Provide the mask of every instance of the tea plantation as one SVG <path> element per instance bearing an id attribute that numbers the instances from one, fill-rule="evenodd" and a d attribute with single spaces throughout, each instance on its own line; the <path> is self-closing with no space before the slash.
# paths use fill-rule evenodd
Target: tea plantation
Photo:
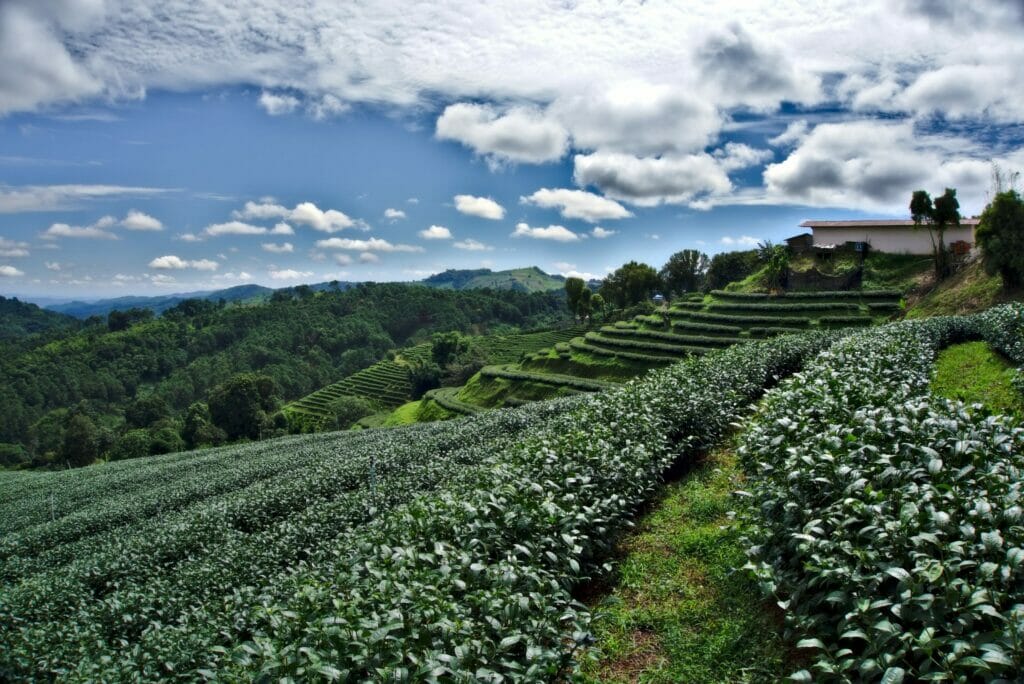
<path id="1" fill-rule="evenodd" d="M 750 480 L 741 510 L 750 531 L 751 569 L 784 612 L 787 639 L 808 656 L 793 677 L 802 681 L 901 680 L 1013 681 L 1024 671 L 1024 526 L 1022 522 L 1024 431 L 1012 420 L 929 394 L 930 371 L 936 352 L 950 343 L 983 338 L 1018 365 L 1024 364 L 1024 307 L 1006 306 L 980 315 L 891 324 L 855 332 L 815 330 L 829 311 L 802 305 L 774 317 L 812 318 L 806 333 L 715 347 L 618 386 L 577 384 L 586 394 L 442 422 L 399 428 L 291 437 L 243 446 L 115 463 L 64 472 L 4 474 L 0 487 L 0 679 L 90 681 L 156 680 L 547 681 L 571 678 L 591 641 L 592 614 L 573 594 L 580 585 L 607 572 L 608 551 L 670 467 L 692 463 L 742 424 L 741 453 Z"/>

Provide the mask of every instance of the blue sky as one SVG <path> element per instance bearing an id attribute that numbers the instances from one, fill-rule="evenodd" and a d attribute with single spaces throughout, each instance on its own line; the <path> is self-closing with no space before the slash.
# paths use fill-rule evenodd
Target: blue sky
<path id="1" fill-rule="evenodd" d="M 903 216 L 912 189 L 957 187 L 965 214 L 980 212 L 990 187 L 992 161 L 1009 171 L 1024 168 L 1024 77 L 1016 66 L 1024 54 L 1024 12 L 1018 3 L 827 3 L 813 12 L 783 3 L 704 4 L 579 2 L 439 3 L 425 7 L 380 1 L 371 7 L 312 1 L 299 10 L 267 0 L 236 9 L 208 3 L 66 0 L 46 4 L 15 0 L 0 6 L 0 203 L 0 294 L 89 297 L 186 291 L 254 282 L 274 286 L 329 280 L 411 280 L 449 268 L 538 266 L 550 272 L 598 277 L 631 258 L 659 266 L 676 249 L 695 248 L 711 253 L 787 238 L 805 218 Z"/>

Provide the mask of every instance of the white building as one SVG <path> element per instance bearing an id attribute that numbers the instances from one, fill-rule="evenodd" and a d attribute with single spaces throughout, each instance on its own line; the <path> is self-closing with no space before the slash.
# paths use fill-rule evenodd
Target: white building
<path id="1" fill-rule="evenodd" d="M 861 242 L 869 244 L 872 250 L 886 253 L 927 255 L 932 253 L 932 242 L 927 226 L 915 227 L 913 220 L 842 220 L 838 221 L 818 220 L 806 220 L 799 226 L 812 229 L 814 247 L 841 246 L 848 242 Z M 958 242 L 965 242 L 974 247 L 974 232 L 980 220 L 976 219 L 960 219 L 960 225 L 947 228 L 944 233 L 944 242 L 948 245 Z"/>

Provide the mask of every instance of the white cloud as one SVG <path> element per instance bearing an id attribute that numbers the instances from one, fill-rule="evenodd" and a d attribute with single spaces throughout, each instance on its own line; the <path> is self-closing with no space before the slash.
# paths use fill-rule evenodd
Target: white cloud
<path id="1" fill-rule="evenodd" d="M 576 264 L 574 264 L 567 262 L 561 261 L 559 262 L 554 262 L 552 265 L 557 272 L 571 271 L 577 268 Z"/>
<path id="2" fill-rule="evenodd" d="M 429 228 L 419 231 L 418 234 L 421 238 L 429 240 L 447 240 L 452 238 L 452 233 L 447 227 L 436 225 L 431 225 Z"/>
<path id="3" fill-rule="evenodd" d="M 293 235 L 294 231 L 290 225 L 283 222 L 278 222 L 270 232 L 270 234 L 277 235 Z"/>
<path id="4" fill-rule="evenodd" d="M 464 194 L 454 196 L 456 210 L 464 214 L 491 220 L 499 220 L 505 217 L 505 209 L 499 204 L 492 199 L 487 197 L 480 197 Z"/>
<path id="5" fill-rule="evenodd" d="M 185 242 L 199 242 L 203 241 L 203 237 L 190 233 L 180 233 L 177 237 L 178 240 Z"/>
<path id="6" fill-rule="evenodd" d="M 576 155 L 574 159 L 574 180 L 581 186 L 595 186 L 608 196 L 643 206 L 651 206 L 663 203 L 675 204 L 689 202 L 702 196 L 725 194 L 732 190 L 732 184 L 719 160 L 706 153 L 676 156 L 644 157 L 613 153 L 595 153 L 588 155 Z"/>
<path id="7" fill-rule="evenodd" d="M 51 240 L 62 237 L 71 238 L 98 239 L 105 239 L 114 240 L 118 239 L 116 235 L 104 229 L 104 227 L 110 225 L 104 220 L 109 217 L 106 217 L 89 226 L 74 226 L 63 223 L 54 223 L 45 231 L 40 235 L 45 239 Z"/>
<path id="8" fill-rule="evenodd" d="M 699 151 L 709 144 L 721 128 L 723 117 L 711 100 L 690 89 L 637 81 L 630 81 L 558 98 L 549 109 L 571 132 L 574 147 L 583 150 L 597 150 L 644 155 Z"/>
<path id="9" fill-rule="evenodd" d="M 67 210 L 78 208 L 90 200 L 131 196 L 147 196 L 170 192 L 169 189 L 145 187 L 102 185 L 59 185 L 37 186 L 13 186 L 0 184 L 0 213 L 38 212 Z M 2 72 L 2 60 L 0 60 L 0 72 Z M 4 87 L 0 83 L 0 91 Z"/>
<path id="10" fill-rule="evenodd" d="M 592 229 L 590 233 L 593 238 L 599 239 L 603 239 L 611 236 L 617 233 L 618 231 L 606 229 L 602 227 L 598 226 Z"/>
<path id="11" fill-rule="evenodd" d="M 362 263 L 377 263 L 380 261 L 380 257 L 378 255 L 371 252 L 364 252 L 359 255 L 359 261 Z"/>
<path id="12" fill-rule="evenodd" d="M 406 213 L 402 210 L 393 208 L 387 208 L 384 213 L 385 218 L 391 221 L 395 221 L 407 218 L 406 217 Z"/>
<path id="13" fill-rule="evenodd" d="M 767 141 L 770 144 L 777 147 L 787 147 L 800 142 L 806 137 L 810 130 L 810 126 L 808 120 L 798 120 L 789 123 L 783 132 Z"/>
<path id="14" fill-rule="evenodd" d="M 464 240 L 453 243 L 453 247 L 467 251 L 493 251 L 493 247 L 472 238 L 469 238 Z"/>
<path id="15" fill-rule="evenodd" d="M 244 209 L 233 212 L 233 217 L 237 219 L 250 220 L 259 220 L 273 218 L 282 218 L 298 224 L 307 225 L 321 232 L 333 233 L 351 227 L 357 227 L 358 223 L 342 212 L 334 209 L 322 210 L 311 202 L 301 202 L 290 210 L 279 204 L 268 202 L 246 202 Z M 275 227 L 275 231 L 284 231 L 287 224 L 281 223 Z"/>
<path id="16" fill-rule="evenodd" d="M 235 235 L 260 235 L 265 234 L 269 231 L 265 227 L 249 224 L 238 220 L 217 224 L 213 224 L 207 227 L 204 232 L 210 236 Z"/>
<path id="17" fill-rule="evenodd" d="M 747 235 L 743 235 L 739 237 L 724 236 L 720 240 L 721 244 L 733 247 L 744 247 L 748 248 L 755 247 L 760 243 L 758 239 Z"/>
<path id="18" fill-rule="evenodd" d="M 157 219 L 142 212 L 132 209 L 120 223 L 125 229 L 140 231 L 159 231 L 163 229 L 162 223 Z"/>
<path id="19" fill-rule="evenodd" d="M 277 116 L 293 112 L 299 105 L 299 101 L 296 97 L 286 94 L 276 94 L 266 91 L 262 91 L 258 100 L 259 105 L 271 116 Z"/>
<path id="20" fill-rule="evenodd" d="M 770 150 L 753 148 L 743 143 L 728 142 L 723 147 L 716 150 L 713 155 L 719 162 L 720 167 L 727 172 L 758 165 L 772 158 L 774 153 Z"/>
<path id="21" fill-rule="evenodd" d="M 337 253 L 333 255 L 334 261 L 339 265 L 346 266 L 352 264 L 352 258 L 347 254 L 341 253 Z"/>
<path id="22" fill-rule="evenodd" d="M 1024 154 L 994 159 L 983 153 L 979 154 L 962 140 L 916 134 L 912 122 L 855 121 L 833 124 L 819 124 L 784 161 L 768 165 L 764 172 L 766 196 L 762 202 L 801 204 L 807 206 L 852 208 L 905 215 L 912 190 L 924 188 L 936 193 L 945 187 L 957 187 L 962 214 L 980 213 L 991 178 L 991 162 L 995 161 L 1006 168 L 1019 168 L 1024 159 Z"/>
<path id="23" fill-rule="evenodd" d="M 211 279 L 216 282 L 231 281 L 243 282 L 252 280 L 253 276 L 247 272 L 241 271 L 237 273 L 233 272 L 228 272 L 221 274 L 216 274 L 211 276 Z"/>
<path id="24" fill-rule="evenodd" d="M 219 266 L 218 262 L 208 259 L 204 259 L 189 261 L 174 255 L 167 255 L 158 257 L 149 262 L 148 267 L 160 270 L 180 270 L 188 268 L 205 271 L 211 271 L 216 270 Z"/>
<path id="25" fill-rule="evenodd" d="M 52 262 L 46 261 L 44 264 L 47 270 L 54 271 L 61 271 L 61 264 L 58 262 Z"/>
<path id="26" fill-rule="evenodd" d="M 327 94 L 307 104 L 307 113 L 315 120 L 320 121 L 343 114 L 351 109 L 350 105 L 344 102 L 339 98 L 331 94 Z"/>
<path id="27" fill-rule="evenodd" d="M 531 195 L 519 198 L 521 202 L 545 208 L 557 208 L 563 218 L 584 220 L 592 223 L 602 220 L 622 219 L 632 216 L 631 212 L 617 202 L 586 191 L 566 189 L 554 189 L 542 188 Z"/>
<path id="28" fill-rule="evenodd" d="M 177 284 L 176 279 L 172 276 L 165 274 L 153 274 L 148 276 L 151 283 L 158 286 L 173 286 Z"/>
<path id="29" fill-rule="evenodd" d="M 589 272 L 583 272 L 575 270 L 566 270 L 568 271 L 558 273 L 566 278 L 579 278 L 587 282 L 595 280 L 602 280 L 603 276 Z"/>
<path id="30" fill-rule="evenodd" d="M 536 239 L 551 240 L 561 242 L 572 242 L 580 240 L 580 236 L 564 227 L 559 225 L 552 225 L 545 227 L 531 227 L 525 223 L 518 223 L 510 237 L 517 238 L 524 237 Z"/>
<path id="31" fill-rule="evenodd" d="M 30 245 L 26 242 L 14 241 L 0 237 L 0 257 L 13 258 L 18 258 L 30 256 L 28 249 Z"/>
<path id="32" fill-rule="evenodd" d="M 288 242 L 282 243 L 262 243 L 262 249 L 267 252 L 274 253 L 290 253 L 294 251 L 294 246 Z"/>
<path id="33" fill-rule="evenodd" d="M 330 238 L 317 241 L 316 246 L 321 248 L 360 251 L 401 252 L 424 252 L 423 248 L 418 246 L 391 243 L 386 240 L 378 238 L 360 239 L 336 238 Z"/>
<path id="34" fill-rule="evenodd" d="M 12 266 L 8 265 L 0 265 L 0 276 L 5 277 L 19 277 L 24 275 L 24 272 Z"/>
<path id="35" fill-rule="evenodd" d="M 299 271 L 292 269 L 283 269 L 279 270 L 270 270 L 269 273 L 270 277 L 275 280 L 297 280 L 309 277 L 313 275 L 313 272 L 303 271 Z"/>
<path id="36" fill-rule="evenodd" d="M 562 125 L 535 108 L 513 107 L 502 113 L 488 105 L 465 103 L 448 105 L 436 123 L 436 135 L 439 139 L 457 141 L 486 157 L 493 163 L 512 162 L 540 163 L 554 161 L 562 157 L 568 147 L 568 134 Z"/>

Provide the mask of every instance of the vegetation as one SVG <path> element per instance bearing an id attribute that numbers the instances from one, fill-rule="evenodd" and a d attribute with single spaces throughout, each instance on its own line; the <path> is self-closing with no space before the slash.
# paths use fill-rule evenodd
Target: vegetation
<path id="1" fill-rule="evenodd" d="M 1001 276 L 987 274 L 980 263 L 972 262 L 967 264 L 951 276 L 920 297 L 912 300 L 906 313 L 906 318 L 920 318 L 941 315 L 950 315 L 972 313 L 982 311 L 1008 299 L 1008 294 L 1002 286 Z"/>
<path id="2" fill-rule="evenodd" d="M 0 677 L 103 680 L 218 677 L 227 679 L 278 678 L 538 680 L 570 674 L 588 634 L 591 615 L 573 600 L 571 588 L 600 570 L 614 535 L 656 487 L 660 474 L 676 459 L 690 460 L 721 438 L 738 415 L 777 375 L 786 375 L 829 342 L 826 336 L 809 336 L 741 346 L 685 362 L 624 388 L 580 398 L 437 424 L 303 437 L 70 471 L 6 476 L 0 508 L 0 575 L 2 579 Z"/>
<path id="3" fill-rule="evenodd" d="M 956 189 L 946 188 L 943 194 L 933 200 L 925 190 L 917 190 L 913 192 L 909 207 L 915 226 L 919 228 L 923 225 L 927 228 L 932 241 L 935 279 L 938 282 L 949 276 L 953 269 L 948 248 L 944 240 L 945 229 L 960 224 L 959 203 L 956 197 Z"/>
<path id="4" fill-rule="evenodd" d="M 208 403 L 211 390 L 241 373 L 255 372 L 273 379 L 281 399 L 291 401 L 376 363 L 391 349 L 427 339 L 435 331 L 479 332 L 494 327 L 504 331 L 513 326 L 538 327 L 565 319 L 564 306 L 558 293 L 528 294 L 518 292 L 454 291 L 397 284 L 357 286 L 344 291 L 280 290 L 266 303 L 248 306 L 230 306 L 203 300 L 184 300 L 154 319 L 148 313 L 111 315 L 111 320 L 72 326 L 64 334 L 54 331 L 45 343 L 16 345 L 0 361 L 0 443 L 20 444 L 32 463 L 39 466 L 78 463 L 59 448 L 74 412 L 80 430 L 86 419 L 96 428 L 100 457 L 128 430 L 141 428 L 124 422 L 125 409 L 140 397 L 156 396 L 170 408 L 165 424 L 144 427 L 155 437 L 160 430 L 172 430 L 189 442 L 184 422 L 193 403 Z M 334 397 L 323 400 L 323 412 Z M 394 405 L 408 399 L 404 393 Z M 229 429 L 230 436 L 243 434 Z"/>
<path id="5" fill-rule="evenodd" d="M 741 281 L 755 272 L 761 267 L 757 250 L 725 252 L 717 254 L 711 259 L 705 281 L 705 288 L 709 290 L 723 289 L 731 283 Z"/>
<path id="6" fill-rule="evenodd" d="M 703 289 L 705 278 L 711 263 L 707 255 L 696 250 L 688 249 L 673 253 L 658 274 L 662 282 L 665 296 L 672 296 L 689 292 L 696 292 Z"/>
<path id="7" fill-rule="evenodd" d="M 532 292 L 548 292 L 563 289 L 563 280 L 558 276 L 552 276 L 535 267 L 531 267 L 494 272 L 489 269 L 459 270 L 449 270 L 428 277 L 421 282 L 427 286 L 458 290 L 477 289 L 487 289 L 503 291 Z"/>
<path id="8" fill-rule="evenodd" d="M 805 371 L 774 389 L 743 436 L 739 452 L 750 477 L 751 563 L 767 592 L 776 597 L 787 618 L 787 635 L 814 658 L 809 668 L 793 675 L 798 682 L 848 679 L 985 681 L 1016 679 L 1024 667 L 1020 645 L 1021 598 L 1024 593 L 1024 534 L 1019 503 L 1020 472 L 1024 467 L 1024 432 L 1008 417 L 994 417 L 929 393 L 931 367 L 938 348 L 979 334 L 1018 363 L 1024 363 L 1023 311 L 1019 306 L 998 308 L 975 318 L 938 318 L 920 323 L 889 326 L 851 336 L 817 358 Z"/>
<path id="9" fill-rule="evenodd" d="M 17 298 L 6 298 L 0 295 L 0 342 L 6 345 L 17 344 L 24 344 L 29 336 L 43 337 L 44 335 L 68 331 L 78 326 L 78 322 L 68 316 L 42 309 L 34 304 L 19 301 Z"/>
<path id="10" fill-rule="evenodd" d="M 639 521 L 637 529 L 618 543 L 612 591 L 591 603 L 601 616 L 595 623 L 595 660 L 584 664 L 585 679 L 598 682 L 706 682 L 781 681 L 792 669 L 787 645 L 783 642 L 774 612 L 767 609 L 756 582 L 747 574 L 735 570 L 745 562 L 745 548 L 737 527 L 730 524 L 731 493 L 743 487 L 743 476 L 731 449 L 718 449 L 683 479 L 666 485 L 648 514 Z"/>
<path id="11" fill-rule="evenodd" d="M 983 212 L 976 233 L 976 240 L 983 254 L 986 271 L 991 274 L 1000 273 L 1004 285 L 1009 289 L 1018 289 L 1024 286 L 1024 200 L 1015 189 L 998 191 L 992 200 Z"/>
<path id="12" fill-rule="evenodd" d="M 1020 375 L 1010 362 L 983 341 L 974 341 L 950 346 L 939 353 L 935 365 L 935 374 L 931 383 L 931 391 L 937 395 L 969 404 L 981 403 L 991 413 L 1013 415 L 1024 418 L 1024 398 L 1014 385 L 1014 380 Z"/>
<path id="13" fill-rule="evenodd" d="M 661 286 L 661 281 L 656 270 L 649 265 L 631 261 L 610 274 L 603 282 L 599 293 L 605 301 L 618 308 L 622 309 L 650 299 Z"/>

